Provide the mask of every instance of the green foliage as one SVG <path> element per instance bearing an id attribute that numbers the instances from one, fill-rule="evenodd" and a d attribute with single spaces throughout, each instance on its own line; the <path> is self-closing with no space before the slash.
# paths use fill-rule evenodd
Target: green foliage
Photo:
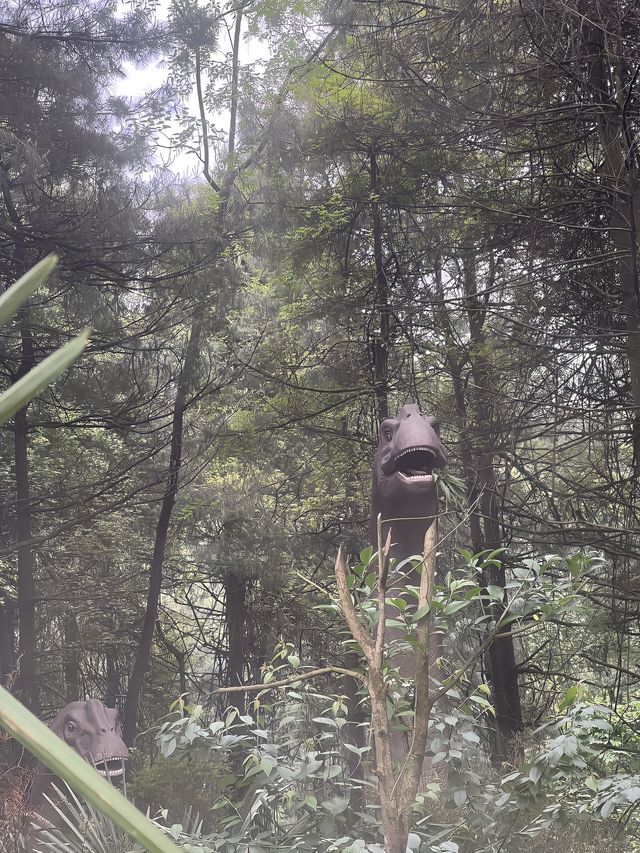
<path id="1" fill-rule="evenodd" d="M 112 853 L 137 853 L 146 849 L 134 843 L 129 835 L 121 829 L 118 824 L 92 805 L 76 797 L 70 788 L 62 789 L 54 785 L 46 799 L 49 805 L 51 820 L 51 827 L 41 829 L 36 826 L 30 832 L 24 847 L 33 853 Z"/>
<path id="2" fill-rule="evenodd" d="M 592 826 L 591 832 L 606 834 L 607 828 L 600 823 L 615 813 L 621 818 L 633 813 L 633 805 L 640 800 L 639 776 L 626 773 L 607 774 L 606 768 L 609 752 L 608 736 L 612 729 L 610 722 L 611 710 L 605 707 L 577 702 L 567 711 L 553 716 L 532 734 L 539 744 L 522 768 L 493 781 L 482 780 L 466 787 L 465 814 L 470 834 L 457 836 L 462 843 L 466 837 L 476 839 L 473 849 L 485 853 L 494 853 L 508 836 L 511 851 L 529 850 L 532 839 L 544 838 L 551 834 L 571 838 L 571 826 L 577 837 L 585 832 L 584 825 Z M 634 828 L 628 826 L 628 836 L 634 837 Z"/>
<path id="3" fill-rule="evenodd" d="M 231 853 L 247 844 L 258 849 L 329 850 L 335 839 L 349 832 L 354 816 L 349 809 L 350 785 L 344 759 L 345 749 L 357 747 L 349 743 L 342 705 L 332 696 L 324 695 L 307 682 L 283 691 L 273 702 L 268 693 L 256 699 L 253 714 L 240 714 L 230 707 L 221 719 L 208 722 L 201 707 L 193 709 L 190 715 L 163 723 L 157 733 L 157 742 L 163 754 L 171 758 L 163 765 L 169 774 L 188 756 L 200 763 L 225 768 L 218 780 L 221 790 L 209 802 L 211 818 L 204 817 L 205 823 L 215 823 L 215 832 L 206 836 L 215 849 Z M 374 829 L 373 818 L 360 816 L 370 835 Z"/>
<path id="4" fill-rule="evenodd" d="M 24 746 L 49 769 L 71 784 L 117 824 L 143 844 L 144 848 L 152 853 L 171 853 L 175 848 L 114 788 L 83 759 L 17 701 L 4 687 L 0 687 L 0 725 Z M 61 373 L 80 355 L 87 341 L 87 334 L 83 334 L 46 359 L 0 396 L 0 423 L 4 421 Z M 56 258 L 48 258 L 28 272 L 5 293 L 0 305 L 0 312 L 6 321 L 17 310 L 52 271 L 56 262 Z M 93 829 L 90 821 L 87 829 Z M 76 837 L 82 842 L 82 835 Z"/>
<path id="5" fill-rule="evenodd" d="M 165 760 L 140 776 L 143 790 L 154 791 L 153 804 L 173 813 L 175 786 L 194 767 L 194 778 L 185 782 L 185 791 L 207 775 L 197 769 L 208 766 L 216 781 L 207 795 L 196 800 L 206 828 L 200 841 L 226 853 L 247 847 L 264 850 L 380 850 L 374 791 L 367 782 L 367 808 L 361 812 L 350 803 L 354 785 L 347 768 L 347 756 L 356 754 L 368 767 L 368 752 L 351 743 L 343 696 L 319 691 L 317 685 L 301 678 L 311 665 L 302 665 L 295 648 L 283 643 L 261 677 L 265 686 L 252 701 L 253 713 L 241 714 L 232 706 L 212 720 L 200 705 L 188 710 L 181 701 L 175 719 L 162 723 L 155 737 Z M 436 778 L 422 789 L 416 803 L 415 850 L 495 853 L 508 837 L 511 850 L 529 850 L 531 842 L 546 833 L 565 833 L 568 822 L 600 822 L 635 802 L 638 778 L 628 773 L 608 773 L 606 754 L 613 729 L 608 708 L 582 702 L 586 692 L 577 684 L 568 689 L 554 714 L 531 735 L 539 743 L 520 770 L 498 777 L 486 760 L 487 714 L 493 713 L 490 688 L 471 673 L 465 673 L 430 718 L 428 760 Z M 527 558 L 509 568 L 506 606 L 500 623 L 524 633 L 541 631 L 546 621 L 575 610 L 587 576 L 601 564 L 597 556 L 578 554 L 565 557 Z M 477 581 L 486 566 L 500 563 L 504 548 L 475 554 L 463 550 L 463 562 L 439 582 L 432 607 L 438 625 L 459 644 L 474 643 L 491 625 L 491 604 L 499 597 Z M 375 574 L 376 554 L 369 547 L 362 552 L 349 580 L 363 618 L 373 628 L 376 622 Z M 403 682 L 393 668 L 395 650 L 389 654 L 390 713 L 400 728 L 412 724 L 411 684 Z M 404 631 L 399 646 L 414 645 L 414 625 L 421 615 L 411 611 L 403 598 L 390 599 L 389 624 Z M 444 683 L 457 673 L 453 646 L 443 649 Z M 298 675 L 301 679 L 286 687 L 270 690 L 269 682 Z M 335 611 L 335 604 L 326 604 L 322 610 Z M 418 590 L 407 588 L 409 600 Z"/>
<path id="6" fill-rule="evenodd" d="M 66 345 L 50 355 L 25 375 L 12 384 L 0 397 L 0 424 L 4 422 L 36 395 L 42 388 L 47 386 L 65 371 L 80 355 L 87 344 L 89 332 L 87 330 L 70 341 Z M 57 265 L 56 256 L 49 256 L 41 261 L 26 273 L 0 297 L 0 325 L 6 323 L 51 274 Z"/>
<path id="7" fill-rule="evenodd" d="M 115 788 L 86 761 L 32 714 L 6 690 L 0 686 L 0 726 L 8 732 L 46 767 L 63 780 L 139 843 L 150 853 L 175 853 L 176 847 L 155 827 Z"/>
<path id="8" fill-rule="evenodd" d="M 211 811 L 211 804 L 217 801 L 231 781 L 228 770 L 215 754 L 210 751 L 199 753 L 195 749 L 174 759 L 159 758 L 150 766 L 133 773 L 127 784 L 128 794 L 140 808 L 148 809 L 153 815 L 161 811 L 171 824 L 183 821 L 186 814 L 200 815 L 203 830 L 210 831 L 217 821 L 217 815 Z"/>
<path id="9" fill-rule="evenodd" d="M 48 798 L 52 822 L 42 829 L 37 823 L 18 844 L 18 850 L 23 853 L 142 853 L 146 848 L 135 843 L 127 833 L 123 832 L 118 824 L 92 805 L 77 797 L 68 787 L 63 789 L 55 787 L 52 797 Z M 212 848 L 200 842 L 201 826 L 197 818 L 192 819 L 188 809 L 183 818 L 184 824 L 165 825 L 155 820 L 158 827 L 187 853 L 211 853 Z"/>

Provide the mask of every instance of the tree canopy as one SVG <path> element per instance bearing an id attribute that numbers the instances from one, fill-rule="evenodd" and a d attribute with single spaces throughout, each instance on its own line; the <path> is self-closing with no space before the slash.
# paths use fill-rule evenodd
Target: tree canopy
<path id="1" fill-rule="evenodd" d="M 45 720 L 68 701 L 96 697 L 122 712 L 125 739 L 133 749 L 129 791 L 190 850 L 424 850 L 432 853 L 636 849 L 638 832 L 640 357 L 640 83 L 640 8 L 624 0 L 457 0 L 323 3 L 108 0 L 9 0 L 0 11 L 0 274 L 3 290 L 51 251 L 59 267 L 3 329 L 0 361 L 5 389 L 86 326 L 91 338 L 83 357 L 1 426 L 0 669 L 3 685 Z M 416 605 L 385 595 L 384 559 L 371 535 L 371 469 L 380 422 L 409 401 L 438 418 L 450 463 L 436 475 L 440 507 L 431 586 L 413 589 Z M 386 789 L 377 722 L 412 733 L 423 724 L 428 764 L 412 791 L 402 767 Z M 416 680 L 403 679 L 390 648 L 374 649 L 384 612 L 418 660 Z M 446 635 L 431 688 L 419 679 L 434 627 Z M 10 774 L 0 818 L 9 838 L 23 812 Z M 136 92 L 137 69 L 157 68 L 153 89 Z M 384 797 L 394 799 L 402 839 L 393 841 Z M 90 820 L 117 850 L 108 820 L 91 811 Z M 7 740 L 2 765 L 29 764 Z M 64 834 L 46 850 L 76 849 Z"/>

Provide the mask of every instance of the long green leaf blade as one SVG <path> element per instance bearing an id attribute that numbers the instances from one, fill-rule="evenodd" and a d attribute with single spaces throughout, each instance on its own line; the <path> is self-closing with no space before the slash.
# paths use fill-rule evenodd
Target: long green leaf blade
<path id="1" fill-rule="evenodd" d="M 50 254 L 29 270 L 0 296 L 0 326 L 5 324 L 49 276 L 53 272 L 59 260 L 56 255 Z"/>
<path id="2" fill-rule="evenodd" d="M 180 853 L 179 848 L 140 812 L 115 788 L 110 784 L 60 738 L 42 723 L 5 689 L 0 686 L 0 725 L 12 735 L 47 767 L 106 815 L 151 853 Z"/>
<path id="3" fill-rule="evenodd" d="M 0 395 L 0 425 L 4 422 L 27 402 L 36 395 L 41 388 L 54 380 L 76 360 L 84 349 L 88 341 L 89 331 L 85 330 L 49 356 Z"/>

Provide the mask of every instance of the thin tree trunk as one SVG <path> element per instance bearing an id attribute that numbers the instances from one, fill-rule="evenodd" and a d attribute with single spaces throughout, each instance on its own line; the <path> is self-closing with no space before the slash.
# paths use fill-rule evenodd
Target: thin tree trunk
<path id="1" fill-rule="evenodd" d="M 106 681 L 105 698 L 105 705 L 112 708 L 117 706 L 117 701 L 120 694 L 120 674 L 117 659 L 117 653 L 115 647 L 106 647 L 105 654 Z"/>
<path id="2" fill-rule="evenodd" d="M 68 613 L 64 620 L 64 638 L 63 661 L 64 680 L 66 701 L 68 702 L 80 700 L 80 672 L 79 661 L 80 639 L 77 622 L 74 613 Z"/>
<path id="3" fill-rule="evenodd" d="M 36 667 L 35 590 L 35 561 L 31 543 L 32 532 L 28 453 L 28 426 L 27 405 L 14 415 L 14 453 L 16 492 L 16 519 L 17 557 L 17 607 L 19 626 L 19 636 L 16 687 L 26 705 L 35 713 L 40 712 Z M 8 217 L 13 226 L 15 247 L 12 262 L 13 271 L 16 278 L 25 272 L 26 250 L 24 227 L 13 199 L 9 174 L 5 167 L 0 167 L 0 189 Z M 13 381 L 19 380 L 35 366 L 35 358 L 29 311 L 25 306 L 18 314 L 21 324 L 21 361 Z"/>
<path id="4" fill-rule="evenodd" d="M 383 226 L 380 199 L 380 185 L 377 154 L 372 145 L 369 164 L 370 178 L 372 232 L 374 263 L 374 300 L 371 323 L 374 331 L 369 333 L 370 345 L 370 360 L 372 371 L 378 424 L 389 417 L 389 395 L 388 366 L 390 339 L 390 322 L 389 289 L 384 263 Z M 350 739 L 357 748 L 361 749 L 366 746 L 365 722 L 366 716 L 357 695 L 361 686 L 352 677 L 345 677 L 342 688 L 347 700 Z M 348 764 L 351 777 L 361 784 L 364 779 L 362 759 L 353 753 L 349 753 Z M 347 669 L 356 670 L 361 663 L 355 651 L 345 655 L 344 664 Z M 364 804 L 364 787 L 353 796 L 352 805 L 357 808 Z M 375 548 L 375 542 L 370 544 Z"/>
<path id="5" fill-rule="evenodd" d="M 156 629 L 159 640 L 169 653 L 175 658 L 177 667 L 179 683 L 180 695 L 184 696 L 187 692 L 186 665 L 186 652 L 180 649 L 171 642 L 162 629 L 161 621 L 158 619 L 156 622 Z"/>
<path id="6" fill-rule="evenodd" d="M 243 18 L 243 7 L 241 4 L 236 13 L 233 42 L 230 111 L 229 131 L 228 142 L 228 153 L 231 155 L 235 154 L 238 105 L 239 63 L 239 52 Z"/>
<path id="7" fill-rule="evenodd" d="M 225 615 L 228 643 L 228 656 L 227 681 L 229 686 L 241 685 L 244 680 L 245 644 L 246 608 L 247 610 L 246 595 L 247 591 L 246 582 L 230 571 L 225 578 Z M 244 694 L 236 694 L 238 708 L 244 708 Z"/>
<path id="8" fill-rule="evenodd" d="M 28 452 L 28 423 L 26 405 L 17 412 L 14 418 L 14 439 L 16 494 L 16 522 L 18 578 L 17 583 L 17 603 L 19 626 L 19 637 L 17 690 L 27 707 L 36 714 L 40 712 L 36 667 L 35 586 L 35 561 L 31 543 L 32 534 Z M 20 366 L 15 377 L 16 381 L 30 371 L 35 363 L 28 310 L 22 313 L 21 343 L 22 355 Z"/>
<path id="9" fill-rule="evenodd" d="M 487 342 L 485 333 L 486 305 L 477 292 L 475 260 L 469 252 L 462 262 L 467 315 L 469 324 L 472 380 L 470 393 L 475 423 L 474 429 L 468 423 L 466 399 L 459 366 L 450 358 L 454 388 L 462 438 L 463 463 L 470 505 L 470 525 L 474 551 L 501 548 L 502 539 L 497 496 L 497 478 L 493 461 L 493 437 L 488 431 L 495 421 L 492 410 L 493 405 L 490 368 L 487 356 Z M 496 716 L 492 759 L 497 763 L 519 758 L 520 748 L 517 733 L 522 729 L 522 715 L 515 650 L 512 637 L 495 638 L 486 655 L 491 680 Z M 484 586 L 493 585 L 506 589 L 505 569 L 501 567 L 490 566 L 483 574 Z M 494 607 L 496 619 L 501 613 L 497 603 Z"/>
<path id="10" fill-rule="evenodd" d="M 0 682 L 2 686 L 8 689 L 11 685 L 12 680 L 15 672 L 15 652 L 12 634 L 13 633 L 12 616 L 8 602 L 0 605 Z"/>
<path id="11" fill-rule="evenodd" d="M 390 339 L 390 317 L 388 284 L 384 264 L 382 236 L 382 219 L 379 198 L 380 189 L 377 156 L 373 147 L 370 156 L 370 174 L 371 206 L 373 229 L 373 241 L 375 272 L 375 296 L 376 302 L 374 310 L 379 328 L 373 340 L 373 353 L 374 379 L 378 421 L 380 422 L 389 417 L 388 396 L 388 363 Z"/>
<path id="12" fill-rule="evenodd" d="M 191 385 L 199 349 L 202 322 L 201 311 L 197 310 L 193 317 L 183 364 L 179 377 L 173 413 L 169 467 L 157 525 L 151 562 L 145 615 L 133 668 L 129 681 L 123 716 L 123 731 L 125 743 L 132 744 L 136 734 L 139 701 L 149 660 L 158 612 L 169 527 L 178 489 L 182 457 L 183 425 L 188 393 Z"/>

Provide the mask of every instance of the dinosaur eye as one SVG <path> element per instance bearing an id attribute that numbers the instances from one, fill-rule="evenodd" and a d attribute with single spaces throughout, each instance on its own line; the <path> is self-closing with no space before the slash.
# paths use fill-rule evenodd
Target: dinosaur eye
<path id="1" fill-rule="evenodd" d="M 384 436 L 387 441 L 391 441 L 393 437 L 393 433 L 391 430 L 387 429 L 384 432 Z"/>
<path id="2" fill-rule="evenodd" d="M 71 733 L 71 732 L 75 731 L 76 726 L 75 725 L 72 721 L 68 721 L 66 724 L 66 731 Z"/>

